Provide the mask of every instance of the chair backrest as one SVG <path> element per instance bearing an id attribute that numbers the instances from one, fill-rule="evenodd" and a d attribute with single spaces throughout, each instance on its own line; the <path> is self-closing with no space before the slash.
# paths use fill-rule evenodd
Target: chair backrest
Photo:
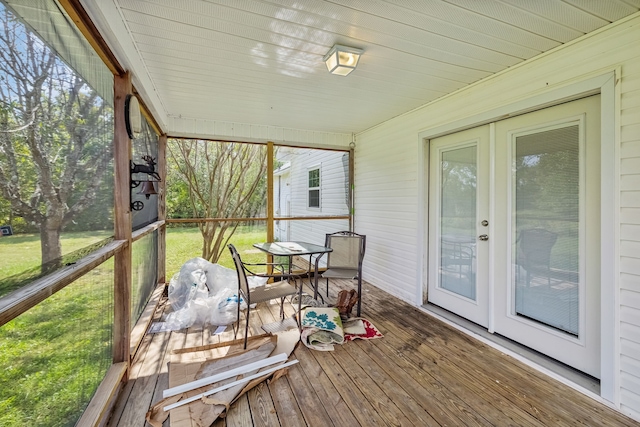
<path id="1" fill-rule="evenodd" d="M 540 228 L 535 228 L 533 229 L 525 229 L 520 232 L 520 248 L 522 252 L 523 260 L 526 264 L 533 266 L 549 266 L 550 262 L 551 251 L 557 240 L 558 235 L 556 233 Z"/>
<path id="2" fill-rule="evenodd" d="M 238 252 L 233 244 L 228 244 L 229 249 L 235 265 L 238 278 L 239 291 L 242 296 L 246 301 L 249 306 L 250 304 L 250 294 L 249 289 L 248 282 L 245 269 L 242 261 L 240 256 Z"/>
<path id="3" fill-rule="evenodd" d="M 363 259 L 365 251 L 366 236 L 347 231 L 326 234 L 325 247 L 330 247 L 334 250 L 328 253 L 327 264 L 327 268 L 343 268 L 356 269 L 361 272 Z"/>

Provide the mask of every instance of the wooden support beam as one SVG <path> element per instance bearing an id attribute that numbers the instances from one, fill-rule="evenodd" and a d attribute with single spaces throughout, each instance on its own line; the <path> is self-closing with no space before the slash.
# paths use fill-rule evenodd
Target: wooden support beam
<path id="1" fill-rule="evenodd" d="M 349 230 L 353 232 L 354 230 L 354 195 L 355 165 L 355 149 L 351 148 L 349 152 L 349 177 L 348 175 L 349 183 Z"/>
<path id="2" fill-rule="evenodd" d="M 153 315 L 158 307 L 164 291 L 164 283 L 156 287 L 136 324 L 133 328 L 131 334 L 131 345 L 130 354 L 134 357 L 153 319 Z"/>
<path id="3" fill-rule="evenodd" d="M 132 232 L 132 239 L 134 242 L 140 239 L 158 229 L 162 228 L 164 225 L 164 221 L 156 221 L 146 226 L 136 230 L 136 231 Z"/>
<path id="4" fill-rule="evenodd" d="M 165 223 L 188 223 L 211 222 L 244 222 L 267 221 L 268 217 L 253 217 L 251 218 L 184 218 L 166 219 Z M 326 215 L 324 216 L 306 216 L 302 217 L 296 216 L 279 216 L 277 220 L 331 220 L 344 219 L 349 220 L 351 215 Z"/>
<path id="5" fill-rule="evenodd" d="M 89 43 L 94 49 L 98 55 L 114 75 L 118 75 L 124 73 L 125 71 L 93 23 L 79 0 L 57 0 Z"/>
<path id="6" fill-rule="evenodd" d="M 123 249 L 127 245 L 127 241 L 114 241 L 95 251 L 71 265 L 66 266 L 45 277 L 36 280 L 28 285 L 21 288 L 5 296 L 0 299 L 0 326 L 5 324 L 36 305 L 81 277 Z"/>
<path id="7" fill-rule="evenodd" d="M 248 222 L 263 221 L 267 221 L 267 217 L 255 217 L 249 218 L 234 217 L 230 218 L 179 218 L 167 219 L 165 223 L 188 223 L 211 222 Z"/>
<path id="8" fill-rule="evenodd" d="M 267 144 L 267 237 L 267 242 L 274 242 L 274 196 L 273 183 L 274 179 L 273 175 L 274 167 L 274 143 L 270 141 Z M 273 263 L 273 256 L 269 254 L 267 257 L 267 263 Z M 267 274 L 273 274 L 272 266 L 270 264 L 267 268 Z"/>
<path id="9" fill-rule="evenodd" d="M 106 425 L 110 405 L 116 398 L 124 377 L 127 371 L 127 363 L 123 362 L 111 365 L 107 373 L 80 419 L 76 424 L 76 427 L 94 427 Z"/>
<path id="10" fill-rule="evenodd" d="M 272 243 L 274 236 L 274 198 L 273 183 L 274 179 L 273 175 L 274 169 L 274 143 L 270 141 L 267 144 L 267 241 Z"/>
<path id="11" fill-rule="evenodd" d="M 166 159 L 167 149 L 167 135 L 160 135 L 158 142 L 158 173 L 161 179 L 158 185 L 158 221 L 164 221 L 166 218 L 166 195 L 167 163 Z M 157 271 L 158 283 L 166 283 L 166 223 L 159 228 L 158 239 L 158 260 Z"/>
<path id="12" fill-rule="evenodd" d="M 128 72 L 122 75 L 114 77 L 114 172 L 115 179 L 114 200 L 115 234 L 116 239 L 129 242 L 125 249 L 117 254 L 115 258 L 114 287 L 114 332 L 113 355 L 114 363 L 125 362 L 129 366 L 130 358 L 131 308 L 130 310 L 132 260 L 131 256 L 132 228 L 132 218 L 130 208 L 130 179 L 131 141 L 128 136 L 125 123 L 125 98 L 132 91 L 131 76 Z"/>
<path id="13" fill-rule="evenodd" d="M 133 87 L 133 94 L 135 94 L 138 99 L 142 116 L 146 119 L 148 123 L 155 132 L 156 134 L 160 135 L 164 135 L 164 130 L 160 126 L 148 107 L 143 98 L 137 91 L 135 87 Z"/>

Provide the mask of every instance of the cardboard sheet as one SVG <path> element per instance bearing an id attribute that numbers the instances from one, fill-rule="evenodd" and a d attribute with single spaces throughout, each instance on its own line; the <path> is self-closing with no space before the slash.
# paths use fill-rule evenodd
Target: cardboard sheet
<path id="1" fill-rule="evenodd" d="M 242 349 L 243 340 L 237 340 L 226 343 L 174 350 L 169 367 L 169 388 L 180 385 L 281 353 L 291 355 L 300 337 L 299 331 L 295 329 L 275 334 L 267 334 L 250 338 L 246 351 Z M 165 406 L 225 384 L 241 379 L 240 375 L 217 383 L 164 399 L 153 406 L 147 414 L 147 420 L 153 427 L 160 427 L 169 414 L 171 427 L 208 427 L 222 414 L 228 409 L 231 404 L 245 393 L 269 377 L 277 378 L 283 374 L 279 371 L 254 380 L 247 384 L 236 386 L 171 410 L 167 413 L 162 410 Z M 253 371 L 245 374 L 246 377 L 258 371 Z"/>

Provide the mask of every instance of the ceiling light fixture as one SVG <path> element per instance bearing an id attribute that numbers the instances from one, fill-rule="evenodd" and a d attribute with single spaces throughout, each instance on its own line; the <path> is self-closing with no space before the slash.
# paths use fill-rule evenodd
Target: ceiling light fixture
<path id="1" fill-rule="evenodd" d="M 330 73 L 338 75 L 345 76 L 352 72 L 357 66 L 360 56 L 364 50 L 335 44 L 323 58 Z"/>

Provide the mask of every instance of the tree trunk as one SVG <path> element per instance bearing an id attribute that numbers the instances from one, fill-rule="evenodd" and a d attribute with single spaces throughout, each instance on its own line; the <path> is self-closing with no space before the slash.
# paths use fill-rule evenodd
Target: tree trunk
<path id="1" fill-rule="evenodd" d="M 51 226 L 50 221 L 45 221 L 40 227 L 41 250 L 42 264 L 45 264 L 53 260 L 60 259 L 62 255 L 60 238 L 61 234 L 59 227 Z"/>

